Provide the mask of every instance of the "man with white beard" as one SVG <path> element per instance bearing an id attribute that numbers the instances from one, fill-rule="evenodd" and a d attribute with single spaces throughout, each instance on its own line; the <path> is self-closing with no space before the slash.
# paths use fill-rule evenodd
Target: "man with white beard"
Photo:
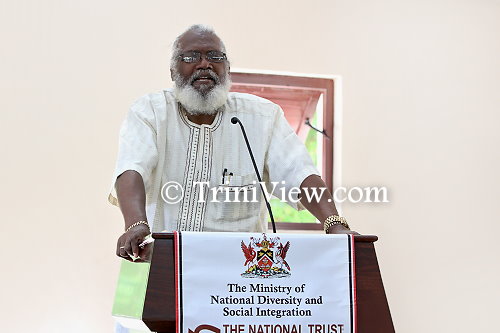
<path id="1" fill-rule="evenodd" d="M 305 148 L 285 119 L 281 108 L 272 102 L 249 94 L 229 93 L 231 85 L 228 62 L 224 44 L 210 27 L 196 25 L 189 28 L 174 41 L 171 63 L 171 75 L 176 87 L 144 96 L 133 104 L 120 132 L 119 152 L 109 200 L 120 207 L 124 217 L 126 231 L 118 240 L 116 255 L 128 260 L 132 257 L 148 257 L 139 246 L 145 236 L 152 232 L 180 230 L 199 231 L 230 231 L 263 232 L 267 231 L 267 211 L 247 149 L 239 126 L 231 123 L 231 118 L 238 117 L 246 128 L 257 166 L 269 191 L 273 187 L 272 183 L 278 184 L 274 193 L 298 189 L 303 193 L 305 188 L 326 188 Z M 290 201 L 291 206 L 300 209 L 302 204 L 325 225 L 325 231 L 329 233 L 351 233 L 345 220 L 338 215 L 330 193 L 326 190 L 321 199 L 308 201 L 301 195 L 299 205 Z M 241 199 L 241 188 L 251 192 L 246 201 Z M 292 201 L 300 199 L 295 192 Z"/>

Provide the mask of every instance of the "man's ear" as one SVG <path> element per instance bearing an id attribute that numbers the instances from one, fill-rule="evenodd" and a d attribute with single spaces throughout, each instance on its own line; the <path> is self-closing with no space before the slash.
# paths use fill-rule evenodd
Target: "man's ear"
<path id="1" fill-rule="evenodd" d="M 174 81 L 173 72 L 172 68 L 171 70 L 170 68 L 171 80 Z"/>

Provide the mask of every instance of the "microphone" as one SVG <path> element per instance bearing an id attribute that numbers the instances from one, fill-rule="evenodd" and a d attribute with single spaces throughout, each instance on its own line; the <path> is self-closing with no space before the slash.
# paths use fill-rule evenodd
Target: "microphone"
<path id="1" fill-rule="evenodd" d="M 249 142 L 243 125 L 240 120 L 236 117 L 232 117 L 231 119 L 231 123 L 234 124 L 239 124 L 246 144 L 253 164 L 254 169 L 258 179 L 261 190 L 265 200 L 266 204 L 271 220 L 273 231 L 273 233 L 276 233 L 276 228 L 274 218 L 272 212 L 271 207 L 267 199 L 266 195 L 262 186 L 262 180 L 255 161 Z"/>

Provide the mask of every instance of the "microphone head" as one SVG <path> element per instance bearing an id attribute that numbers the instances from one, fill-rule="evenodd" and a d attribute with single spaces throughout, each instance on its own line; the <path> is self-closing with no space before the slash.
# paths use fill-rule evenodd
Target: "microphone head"
<path id="1" fill-rule="evenodd" d="M 240 120 L 236 117 L 232 117 L 231 119 L 231 123 L 233 124 L 237 124 L 239 121 Z"/>

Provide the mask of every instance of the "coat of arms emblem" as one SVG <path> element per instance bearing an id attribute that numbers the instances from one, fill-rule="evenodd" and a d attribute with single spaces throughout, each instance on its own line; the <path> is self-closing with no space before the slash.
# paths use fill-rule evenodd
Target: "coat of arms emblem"
<path id="1" fill-rule="evenodd" d="M 291 269 L 285 258 L 290 247 L 290 243 L 288 240 L 284 246 L 279 237 L 268 238 L 266 234 L 263 234 L 262 238 L 255 239 L 252 236 L 247 246 L 242 239 L 241 246 L 245 259 L 244 265 L 248 269 L 240 275 L 246 278 L 275 278 L 288 277 L 291 275 L 290 271 Z"/>

